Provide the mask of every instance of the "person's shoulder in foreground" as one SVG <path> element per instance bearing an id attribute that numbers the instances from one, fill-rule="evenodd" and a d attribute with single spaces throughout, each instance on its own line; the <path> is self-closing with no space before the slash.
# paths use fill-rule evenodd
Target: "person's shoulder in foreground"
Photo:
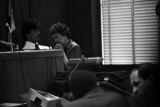
<path id="1" fill-rule="evenodd" d="M 128 100 L 121 94 L 117 92 L 105 89 L 103 89 L 98 86 L 97 85 L 97 80 L 95 76 L 91 72 L 87 71 L 79 71 L 72 76 L 70 81 L 69 82 L 71 89 L 71 90 L 73 94 L 76 99 L 73 101 L 64 105 L 64 107 L 129 107 Z"/>

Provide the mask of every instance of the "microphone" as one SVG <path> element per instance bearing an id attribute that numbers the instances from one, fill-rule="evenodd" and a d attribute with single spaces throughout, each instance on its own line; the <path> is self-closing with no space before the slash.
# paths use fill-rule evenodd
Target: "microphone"
<path id="1" fill-rule="evenodd" d="M 68 78 L 68 80 L 70 80 L 73 74 L 76 70 L 80 63 L 85 61 L 85 58 L 83 54 L 82 54 L 79 61 L 78 61 L 73 69 L 70 74 Z"/>
<path id="2" fill-rule="evenodd" d="M 9 30 L 8 35 L 8 41 L 10 42 L 0 41 L 3 43 L 10 46 L 11 48 L 12 53 L 13 51 L 13 45 L 16 45 L 12 43 L 12 31 L 8 23 L 5 24 L 5 25 L 8 29 Z"/>
<path id="3" fill-rule="evenodd" d="M 8 42 L 0 40 L 0 43 L 8 46 L 15 46 L 15 44 L 13 43 Z"/>
<path id="4" fill-rule="evenodd" d="M 11 31 L 11 29 L 8 23 L 5 24 L 5 25 L 8 29 L 10 33 Z"/>

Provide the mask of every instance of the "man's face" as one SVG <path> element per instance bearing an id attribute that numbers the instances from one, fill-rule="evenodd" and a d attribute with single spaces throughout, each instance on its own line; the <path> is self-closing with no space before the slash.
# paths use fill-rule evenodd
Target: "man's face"
<path id="1" fill-rule="evenodd" d="M 130 81 L 133 89 L 133 93 L 134 93 L 140 96 L 145 96 L 149 93 L 147 92 L 150 92 L 152 85 L 151 86 L 151 81 L 148 79 L 145 80 L 140 77 L 139 78 L 138 71 L 136 70 L 132 72 L 130 76 Z"/>
<path id="2" fill-rule="evenodd" d="M 60 34 L 60 33 L 56 33 L 51 36 L 55 41 L 57 44 L 60 44 L 64 46 L 67 44 L 67 37 Z"/>
<path id="3" fill-rule="evenodd" d="M 29 35 L 31 35 L 29 37 L 31 42 L 35 42 L 40 40 L 40 31 L 36 30 L 31 30 Z"/>

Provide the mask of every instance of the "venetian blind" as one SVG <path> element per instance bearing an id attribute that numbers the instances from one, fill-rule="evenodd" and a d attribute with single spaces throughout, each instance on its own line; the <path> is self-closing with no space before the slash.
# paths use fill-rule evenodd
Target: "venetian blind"
<path id="1" fill-rule="evenodd" d="M 103 64 L 136 64 L 144 62 L 154 62 L 154 63 L 158 62 L 158 31 L 157 19 L 155 13 L 155 6 L 156 4 L 154 0 L 101 0 L 101 21 L 102 43 L 102 50 Z"/>
<path id="2" fill-rule="evenodd" d="M 156 6 L 156 2 L 153 0 L 135 0 L 134 3 L 134 29 L 135 35 L 134 33 L 135 41 L 135 59 L 136 63 L 151 62 L 155 63 L 158 62 L 158 22 L 156 16 L 155 8 Z"/>

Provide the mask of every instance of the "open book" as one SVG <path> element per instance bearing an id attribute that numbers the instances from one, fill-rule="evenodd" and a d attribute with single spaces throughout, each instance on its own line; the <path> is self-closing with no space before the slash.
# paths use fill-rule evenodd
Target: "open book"
<path id="1" fill-rule="evenodd" d="M 37 90 L 30 88 L 28 92 L 22 95 L 21 95 L 28 103 L 28 107 L 32 107 L 36 105 L 43 107 L 60 107 L 60 105 L 62 105 L 69 102 L 69 101 L 63 98 L 61 98 L 59 97 L 46 92 Z M 38 104 L 35 104 L 37 99 L 38 99 Z"/>

